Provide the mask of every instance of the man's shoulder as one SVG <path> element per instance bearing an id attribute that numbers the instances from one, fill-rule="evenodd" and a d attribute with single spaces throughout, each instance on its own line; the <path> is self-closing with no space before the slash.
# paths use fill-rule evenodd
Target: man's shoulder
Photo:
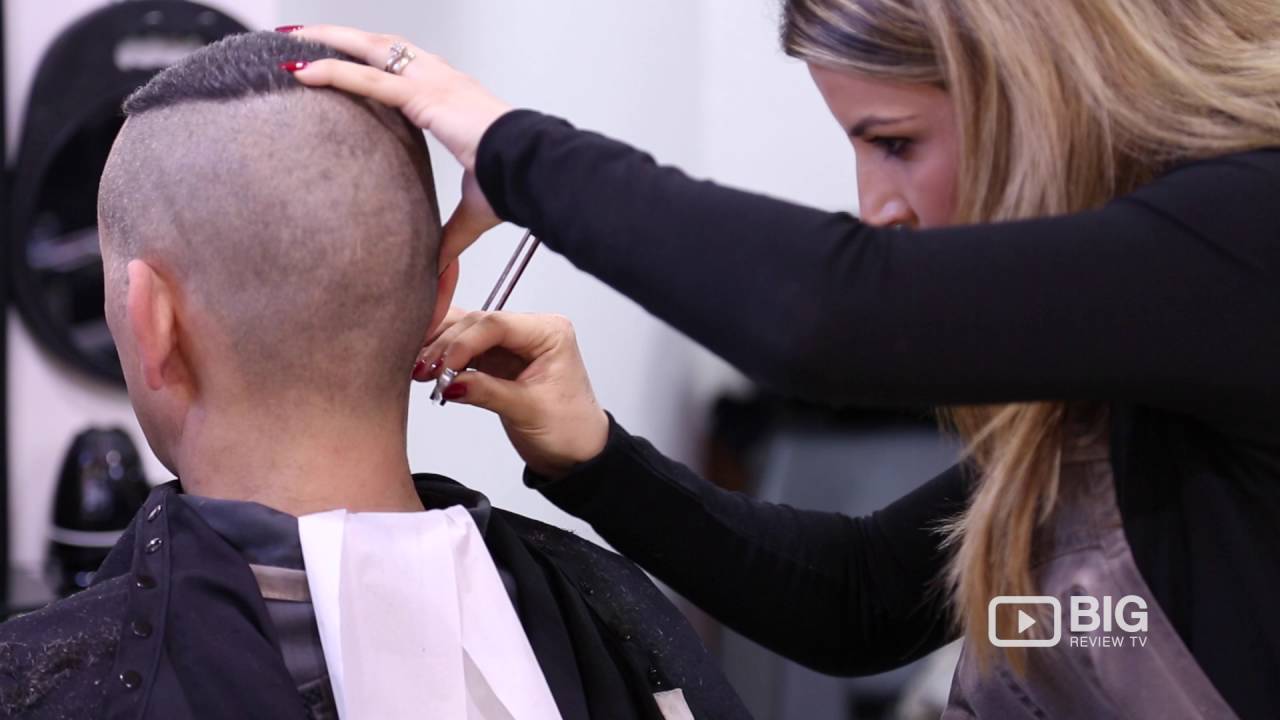
<path id="1" fill-rule="evenodd" d="M 639 567 L 629 559 L 575 534 L 531 518 L 500 510 L 495 510 L 531 551 L 541 556 L 561 574 L 595 610 L 601 620 L 623 634 L 631 635 L 641 628 L 662 628 L 688 630 L 685 618 Z"/>
<path id="2" fill-rule="evenodd" d="M 497 509 L 494 513 L 520 538 L 531 553 L 540 556 L 566 579 L 592 611 L 594 618 L 608 630 L 601 636 L 648 681 L 655 698 L 677 694 L 682 706 L 695 717 L 722 718 L 750 718 L 749 714 L 682 613 L 635 563 L 618 554 L 567 531 L 533 519 Z M 662 702 L 676 702 L 669 697 Z"/>
<path id="3" fill-rule="evenodd" d="M 101 582 L 75 595 L 0 624 L 0 715 L 23 717 L 61 717 L 64 709 L 74 714 L 105 700 L 107 685 L 105 679 L 110 670 L 119 640 L 128 592 L 128 578 L 126 574 Z"/>
<path id="4" fill-rule="evenodd" d="M 614 552 L 564 529 L 509 511 L 495 509 L 495 513 L 499 514 L 527 544 L 549 558 L 564 570 L 575 576 L 595 575 L 604 578 L 611 577 L 652 586 L 650 580 L 633 562 Z"/>
<path id="5" fill-rule="evenodd" d="M 630 560 L 561 528 L 506 510 L 491 506 L 483 495 L 452 478 L 432 473 L 415 473 L 413 477 L 418 492 L 427 507 L 442 507 L 459 504 L 469 508 L 478 504 L 518 535 L 527 547 L 549 560 L 574 580 L 590 577 L 612 578 L 616 581 L 653 587 L 647 576 Z"/>

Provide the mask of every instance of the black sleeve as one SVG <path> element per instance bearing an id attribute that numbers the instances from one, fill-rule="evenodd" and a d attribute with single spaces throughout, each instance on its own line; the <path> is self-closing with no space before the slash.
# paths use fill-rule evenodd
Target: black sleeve
<path id="1" fill-rule="evenodd" d="M 955 467 L 882 510 L 865 517 L 802 510 L 762 502 L 718 488 L 655 450 L 648 442 L 630 435 L 611 419 L 609 440 L 601 455 L 553 482 L 526 471 L 525 482 L 566 511 L 585 520 L 619 551 L 733 629 L 776 652 L 822 672 L 834 674 L 866 674 L 884 671 L 918 658 L 953 638 L 942 579 L 947 555 L 939 547 L 938 524 L 963 509 L 965 482 L 962 468 Z"/>
<path id="2" fill-rule="evenodd" d="M 944 404 L 1047 400 L 1111 400 L 1190 410 L 1247 401 L 1252 408 L 1280 402 L 1280 205 L 1274 198 L 1280 164 L 1271 153 L 1270 169 L 1226 158 L 1190 164 L 1099 210 L 1038 220 L 915 231 L 870 227 L 848 214 L 825 212 L 694 180 L 633 148 L 531 111 L 513 111 L 487 131 L 477 157 L 478 180 L 500 216 L 531 228 L 545 243 L 772 389 L 823 403 Z"/>

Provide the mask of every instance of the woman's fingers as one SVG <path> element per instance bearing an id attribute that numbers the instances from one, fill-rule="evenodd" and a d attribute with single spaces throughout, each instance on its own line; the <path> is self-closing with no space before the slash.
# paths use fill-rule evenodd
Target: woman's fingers
<path id="1" fill-rule="evenodd" d="M 366 61 L 377 34 L 345 26 L 319 24 L 296 27 L 288 32 L 291 36 L 326 45 L 346 54 Z"/>
<path id="2" fill-rule="evenodd" d="M 301 82 L 309 86 L 328 86 L 354 94 L 368 97 L 394 108 L 402 109 L 422 91 L 407 78 L 354 62 L 332 59 L 324 59 L 310 63 L 292 73 Z"/>
<path id="3" fill-rule="evenodd" d="M 440 327 L 434 336 L 420 352 L 413 373 L 413 379 L 424 382 L 434 379 L 438 376 L 443 368 L 441 347 L 446 347 L 468 327 L 479 319 L 480 313 L 462 310 L 456 307 L 451 307 Z"/>
<path id="4" fill-rule="evenodd" d="M 437 56 L 426 52 L 393 35 L 377 34 L 346 27 L 322 25 L 305 27 L 293 32 L 302 39 L 324 43 L 368 64 L 348 63 L 329 59 L 316 61 L 294 71 L 299 81 L 309 86 L 330 86 L 374 99 L 401 110 L 410 121 L 433 134 L 463 165 L 466 170 L 473 171 L 476 152 L 482 135 L 498 118 L 512 109 L 470 77 L 454 69 Z M 384 71 L 384 67 L 391 55 L 391 47 L 400 41 L 415 57 L 401 68 L 399 74 Z"/>
<path id="5" fill-rule="evenodd" d="M 444 400 L 481 407 L 500 415 L 504 429 L 517 452 L 535 472 L 554 477 L 599 454 L 607 442 L 609 420 L 594 396 L 570 322 L 561 316 L 488 312 L 473 312 L 461 317 L 451 314 L 451 323 L 422 354 L 428 362 L 437 361 L 436 373 L 448 368 L 460 372 L 443 392 Z"/>
<path id="6" fill-rule="evenodd" d="M 554 316 L 497 312 L 476 312 L 456 323 L 427 348 L 424 357 L 429 365 L 439 358 L 441 367 L 460 371 L 466 368 L 478 357 L 494 349 L 501 349 L 528 362 L 536 359 L 562 335 L 572 339 L 572 331 L 567 322 Z"/>
<path id="7" fill-rule="evenodd" d="M 456 306 L 451 306 L 445 317 L 438 326 L 427 339 L 423 349 L 429 346 L 450 328 L 471 314 L 472 311 Z"/>
<path id="8" fill-rule="evenodd" d="M 334 25 L 313 25 L 300 28 L 291 32 L 292 36 L 326 45 L 377 68 L 381 68 L 388 58 L 391 46 L 397 42 L 402 42 L 408 45 L 406 41 L 389 35 L 369 32 L 349 27 Z M 422 55 L 418 48 L 410 46 L 414 54 Z"/>
<path id="9" fill-rule="evenodd" d="M 493 376 L 482 371 L 472 370 L 459 375 L 451 385 L 445 397 L 451 402 L 471 405 L 488 410 L 517 425 L 524 425 L 533 422 L 538 411 L 536 400 L 526 392 L 522 392 L 518 383 Z"/>

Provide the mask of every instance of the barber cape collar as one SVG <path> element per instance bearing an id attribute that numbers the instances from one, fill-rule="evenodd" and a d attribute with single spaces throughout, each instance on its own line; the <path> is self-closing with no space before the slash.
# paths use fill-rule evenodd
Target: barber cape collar
<path id="1" fill-rule="evenodd" d="M 463 507 L 454 508 L 410 513 L 354 513 L 338 510 L 299 517 L 298 524 L 307 577 L 324 655 L 339 714 L 343 719 L 436 717 L 475 720 L 560 720 L 556 703 L 477 526 Z"/>

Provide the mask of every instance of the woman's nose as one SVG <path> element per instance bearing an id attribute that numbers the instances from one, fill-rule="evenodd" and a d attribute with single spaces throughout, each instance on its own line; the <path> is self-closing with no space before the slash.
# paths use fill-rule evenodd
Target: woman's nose
<path id="1" fill-rule="evenodd" d="M 881 202 L 872 204 L 864 210 L 863 221 L 874 226 L 893 226 L 897 225 L 914 226 L 915 222 L 914 214 L 904 200 L 892 198 Z"/>

